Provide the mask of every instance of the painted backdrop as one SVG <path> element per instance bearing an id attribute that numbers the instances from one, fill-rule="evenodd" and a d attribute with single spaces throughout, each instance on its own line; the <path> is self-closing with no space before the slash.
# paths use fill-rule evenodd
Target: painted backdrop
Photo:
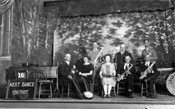
<path id="1" fill-rule="evenodd" d="M 69 52 L 73 55 L 74 59 L 76 59 L 77 54 L 82 52 L 79 51 L 83 46 L 87 52 L 92 49 L 93 42 L 98 42 L 100 47 L 104 47 L 103 54 L 109 53 L 114 54 L 119 51 L 119 45 L 124 42 L 127 46 L 127 49 L 131 52 L 136 60 L 141 56 L 141 52 L 144 48 L 143 41 L 146 37 L 151 40 L 151 46 L 153 46 L 157 52 L 159 57 L 158 64 L 159 67 L 171 67 L 173 63 L 174 56 L 173 56 L 175 48 L 175 12 L 171 10 L 165 12 L 143 13 L 135 13 L 115 14 L 111 14 L 103 16 L 91 17 L 87 17 L 65 18 L 59 18 L 57 24 L 58 25 L 54 33 L 54 54 L 56 62 L 60 62 L 63 58 L 63 54 Z"/>
<path id="2" fill-rule="evenodd" d="M 145 12 L 136 12 L 101 15 L 94 15 L 93 17 L 92 10 L 96 11 L 93 13 L 97 14 L 98 10 L 105 8 L 101 4 L 97 11 L 95 6 L 91 7 L 89 11 L 87 7 L 84 8 L 79 5 L 78 4 L 79 8 L 74 9 L 74 5 L 77 4 L 72 2 L 69 3 L 65 2 L 65 5 L 60 5 L 60 7 L 43 7 L 43 1 L 39 0 L 15 0 L 13 13 L 12 48 L 11 54 L 12 56 L 12 66 L 19 66 L 27 62 L 35 64 L 41 66 L 54 66 L 58 63 L 62 61 L 65 53 L 70 52 L 73 57 L 73 61 L 75 61 L 79 52 L 80 47 L 84 47 L 88 51 L 92 48 L 92 43 L 96 41 L 99 45 L 104 47 L 103 54 L 109 53 L 113 54 L 119 50 L 118 44 L 125 42 L 128 46 L 128 49 L 133 55 L 136 60 L 140 55 L 143 45 L 142 41 L 147 37 L 152 41 L 151 45 L 155 48 L 158 53 L 159 59 L 158 61 L 159 67 L 172 67 L 174 56 L 173 56 L 175 48 L 174 46 L 175 44 L 175 11 L 173 10 L 163 11 L 159 12 L 155 11 Z M 110 9 L 108 8 L 104 11 L 101 12 L 112 12 L 124 7 L 126 10 L 133 9 L 135 5 L 131 3 L 124 3 L 120 7 L 119 5 L 115 6 L 111 2 L 109 5 Z M 148 6 L 146 8 L 142 6 L 143 4 L 141 1 L 139 9 L 135 8 L 133 10 L 149 9 L 156 8 L 157 3 L 145 2 L 144 6 Z M 63 17 L 65 12 L 66 15 L 71 15 L 73 14 L 78 15 L 85 14 L 86 11 L 91 14 L 90 16 L 68 17 Z M 167 7 L 163 4 L 159 6 Z M 86 3 L 82 6 L 88 6 Z M 79 14 L 78 10 L 82 10 Z M 156 6 L 149 5 L 149 3 L 154 5 Z M 71 6 L 68 9 L 67 6 Z M 103 4 L 106 6 L 108 4 Z"/>

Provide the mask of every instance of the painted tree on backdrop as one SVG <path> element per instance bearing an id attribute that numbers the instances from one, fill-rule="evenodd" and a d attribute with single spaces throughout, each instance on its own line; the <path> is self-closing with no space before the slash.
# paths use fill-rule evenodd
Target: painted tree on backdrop
<path id="1" fill-rule="evenodd" d="M 118 35 L 117 32 L 117 30 L 123 25 L 123 21 L 122 23 L 119 19 L 117 20 L 113 20 L 115 21 L 111 22 L 112 27 L 108 27 L 109 29 L 107 33 L 109 34 L 107 35 L 106 39 L 112 39 L 112 41 L 111 45 L 116 47 L 117 46 L 118 46 L 122 43 L 124 43 L 123 40 L 118 37 L 112 37 Z M 119 18 L 123 19 L 124 16 L 121 14 L 113 14 L 115 15 L 112 15 L 111 14 L 110 19 L 114 19 Z"/>
<path id="2" fill-rule="evenodd" d="M 148 38 L 152 41 L 151 45 L 155 48 L 158 53 L 158 55 L 159 59 L 157 63 L 158 63 L 159 67 L 170 67 L 171 65 L 171 58 L 172 52 L 171 54 L 172 48 L 172 39 L 174 38 L 173 36 L 175 35 L 173 29 L 174 31 L 174 24 L 173 22 L 175 21 L 174 17 L 174 13 L 171 9 L 170 11 L 164 12 L 147 13 L 139 14 L 140 13 L 127 14 L 126 19 L 128 26 L 132 27 L 132 28 L 128 30 L 126 35 L 123 37 L 128 37 L 128 38 L 132 35 L 134 36 L 129 40 L 134 43 L 135 43 L 136 46 L 140 46 L 141 42 L 146 38 Z"/>
<path id="3" fill-rule="evenodd" d="M 60 56 L 56 58 L 59 61 L 63 60 L 60 58 L 62 57 L 61 55 L 67 52 L 71 53 L 73 56 L 77 57 L 77 55 L 79 52 L 80 47 L 83 47 L 87 49 L 85 50 L 89 50 L 93 48 L 92 47 L 93 42 L 98 42 L 99 45 L 102 46 L 103 38 L 102 33 L 101 35 L 102 29 L 101 28 L 105 25 L 105 21 L 97 19 L 96 19 L 89 17 L 87 18 L 81 17 L 77 18 L 65 19 L 60 19 L 61 24 L 60 22 L 58 33 L 59 37 L 61 40 L 62 46 L 58 49 L 61 49 L 61 51 L 57 51 L 56 56 Z M 78 58 L 73 58 L 73 62 L 74 61 Z"/>
<path id="4" fill-rule="evenodd" d="M 13 55 L 12 53 L 13 64 L 19 64 L 27 62 L 31 62 L 30 61 L 34 47 L 34 41 L 36 37 L 37 33 L 37 24 L 39 16 L 39 0 L 17 0 L 15 1 L 14 16 L 14 25 L 13 36 L 14 34 L 12 41 L 13 45 L 12 49 Z"/>
<path id="5" fill-rule="evenodd" d="M 54 13 L 58 11 L 52 10 L 44 10 L 42 7 L 42 1 L 40 0 L 16 0 L 15 2 L 14 15 L 14 28 L 13 34 L 14 36 L 12 41 L 13 45 L 12 51 L 13 51 L 12 57 L 13 61 L 13 65 L 19 65 L 19 64 L 28 62 L 30 63 L 42 65 L 52 65 L 52 54 L 53 36 L 53 32 L 55 29 L 57 24 L 56 24 L 59 14 Z"/>
<path id="6" fill-rule="evenodd" d="M 57 27 L 57 21 L 59 16 L 58 12 L 57 14 L 59 8 L 54 8 L 56 9 L 43 9 L 40 14 L 39 19 L 39 33 L 37 38 L 36 45 L 37 46 L 35 50 L 34 57 L 34 58 L 35 63 L 40 63 L 40 65 L 43 65 L 52 66 L 53 62 L 53 43 L 54 31 Z"/>
<path id="7" fill-rule="evenodd" d="M 175 50 L 175 30 L 174 32 L 175 28 L 175 9 L 174 11 L 170 10 L 165 13 L 166 19 L 166 23 L 165 21 L 166 27 L 166 36 L 168 36 L 167 39 L 168 41 L 167 42 L 168 46 L 166 47 L 168 51 L 170 60 L 169 61 L 172 67 L 175 67 L 175 56 L 174 58 Z"/>

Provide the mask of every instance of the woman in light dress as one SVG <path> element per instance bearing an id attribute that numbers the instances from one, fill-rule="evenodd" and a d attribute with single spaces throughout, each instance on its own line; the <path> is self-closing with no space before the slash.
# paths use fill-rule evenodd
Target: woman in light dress
<path id="1" fill-rule="evenodd" d="M 116 83 L 115 78 L 116 73 L 114 64 L 112 63 L 111 62 L 111 57 L 108 53 L 106 56 L 105 54 L 105 62 L 106 63 L 102 64 L 101 69 L 99 74 L 101 78 L 101 82 L 103 87 L 104 94 L 104 98 L 109 97 L 110 97 L 110 95 L 112 87 L 115 87 Z"/>

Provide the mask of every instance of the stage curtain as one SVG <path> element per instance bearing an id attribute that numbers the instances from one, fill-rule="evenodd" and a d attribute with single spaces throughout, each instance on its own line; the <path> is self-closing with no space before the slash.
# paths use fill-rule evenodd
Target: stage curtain
<path id="1" fill-rule="evenodd" d="M 0 0 L 0 14 L 4 12 L 11 7 L 14 2 L 14 0 Z"/>
<path id="2" fill-rule="evenodd" d="M 174 5 L 168 0 L 71 0 L 69 1 L 59 1 L 49 2 L 49 1 L 44 3 L 44 7 L 48 9 L 54 9 L 59 8 L 59 10 L 58 14 L 61 16 L 80 16 L 91 15 L 108 14 L 112 14 L 116 12 L 128 12 L 141 11 L 139 12 L 145 11 L 164 10 L 169 8 Z"/>

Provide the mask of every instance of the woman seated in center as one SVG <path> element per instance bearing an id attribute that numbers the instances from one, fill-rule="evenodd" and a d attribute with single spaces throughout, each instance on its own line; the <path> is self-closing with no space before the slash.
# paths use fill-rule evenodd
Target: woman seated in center
<path id="1" fill-rule="evenodd" d="M 110 97 L 110 95 L 112 87 L 115 87 L 116 83 L 115 78 L 116 73 L 114 64 L 110 62 L 111 60 L 111 56 L 112 55 L 109 54 L 105 55 L 105 62 L 106 63 L 102 64 L 100 73 L 98 74 L 100 75 L 103 88 L 104 94 L 104 98 L 109 97 Z"/>

